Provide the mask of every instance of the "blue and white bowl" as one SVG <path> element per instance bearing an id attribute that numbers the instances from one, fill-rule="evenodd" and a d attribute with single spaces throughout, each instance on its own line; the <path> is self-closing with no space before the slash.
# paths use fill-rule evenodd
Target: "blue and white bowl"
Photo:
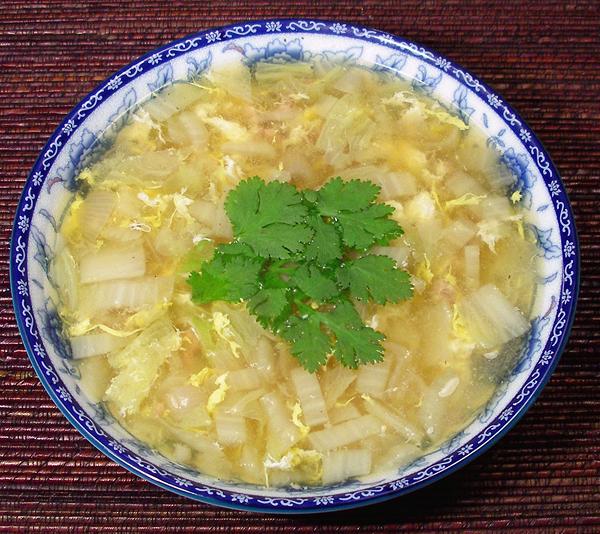
<path id="1" fill-rule="evenodd" d="M 296 19 L 249 22 L 198 33 L 146 54 L 102 83 L 75 107 L 50 138 L 30 173 L 16 213 L 11 244 L 11 287 L 18 326 L 33 367 L 54 402 L 80 433 L 110 458 L 137 475 L 177 494 L 225 507 L 268 512 L 301 513 L 337 510 L 369 504 L 412 492 L 456 470 L 490 447 L 515 424 L 542 391 L 564 349 L 574 314 L 579 284 L 579 250 L 573 216 L 561 179 L 538 139 L 513 109 L 477 78 L 440 55 L 395 36 L 352 24 Z M 57 308 L 57 295 L 49 268 L 54 252 L 60 223 L 77 187 L 75 176 L 97 153 L 98 144 L 110 142 L 109 131 L 125 123 L 132 108 L 157 90 L 176 81 L 190 79 L 224 62 L 290 62 L 313 59 L 362 65 L 412 80 L 412 85 L 439 100 L 463 120 L 482 129 L 514 176 L 514 190 L 520 190 L 528 228 L 538 238 L 539 276 L 532 314 L 533 329 L 511 376 L 472 424 L 438 449 L 401 470 L 319 489 L 268 489 L 241 483 L 222 482 L 171 462 L 127 433 L 100 404 L 90 403 L 80 390 L 78 369 L 72 362 L 70 343 L 63 335 Z"/>

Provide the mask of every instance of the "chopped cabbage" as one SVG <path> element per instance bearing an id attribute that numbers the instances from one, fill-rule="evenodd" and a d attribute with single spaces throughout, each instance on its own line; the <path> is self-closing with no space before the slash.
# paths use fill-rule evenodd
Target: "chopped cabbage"
<path id="1" fill-rule="evenodd" d="M 145 265 L 146 259 L 144 250 L 139 242 L 133 244 L 105 246 L 97 251 L 93 251 L 81 258 L 79 265 L 80 271 L 80 279 L 82 284 L 87 284 L 95 282 L 100 282 L 109 280 L 139 277 L 145 275 Z"/>
<path id="2" fill-rule="evenodd" d="M 139 409 L 142 402 L 149 394 L 152 386 L 157 378 L 160 370 L 171 354 L 181 346 L 181 339 L 179 334 L 167 320 L 161 320 L 152 324 L 123 349 L 109 356 L 108 361 L 117 373 L 106 391 L 105 398 L 108 402 L 113 403 L 122 417 L 134 413 Z"/>

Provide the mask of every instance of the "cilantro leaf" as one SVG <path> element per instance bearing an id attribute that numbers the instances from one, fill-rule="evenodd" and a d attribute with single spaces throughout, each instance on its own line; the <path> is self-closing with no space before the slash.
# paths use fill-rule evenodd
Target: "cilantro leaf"
<path id="1" fill-rule="evenodd" d="M 357 180 L 343 181 L 340 177 L 336 177 L 325 184 L 318 192 L 318 209 L 322 215 L 335 217 L 342 212 L 357 212 L 366 209 L 376 198 L 380 191 L 380 187 L 371 182 Z"/>
<path id="2" fill-rule="evenodd" d="M 187 281 L 192 289 L 192 299 L 199 304 L 207 303 L 217 300 L 234 302 L 251 297 L 259 288 L 259 274 L 262 268 L 263 260 L 246 258 L 242 256 L 225 257 L 217 254 L 211 261 L 203 264 L 200 272 L 192 272 Z"/>
<path id="3" fill-rule="evenodd" d="M 342 257 L 341 242 L 339 233 L 332 224 L 327 224 L 318 214 L 308 219 L 309 224 L 314 232 L 312 240 L 307 246 L 304 253 L 307 260 L 314 261 L 319 264 L 324 265 Z"/>
<path id="4" fill-rule="evenodd" d="M 258 256 L 277 258 L 288 258 L 291 254 L 301 251 L 310 240 L 314 232 L 304 224 L 308 211 L 299 192 L 291 185 L 275 181 L 265 184 L 258 176 L 239 183 L 237 187 L 229 193 L 225 203 L 225 208 L 232 225 L 237 240 L 250 246 Z"/>
<path id="5" fill-rule="evenodd" d="M 339 294 L 339 290 L 335 282 L 314 265 L 303 265 L 296 270 L 292 277 L 292 281 L 310 298 L 318 302 L 326 302 Z"/>
<path id="6" fill-rule="evenodd" d="M 412 297 L 412 288 L 408 272 L 396 269 L 394 260 L 386 256 L 374 255 L 367 255 L 360 258 L 348 261 L 337 270 L 337 279 L 341 287 L 349 289 L 353 297 L 365 301 L 371 299 L 380 304 L 388 302 L 395 302 Z"/>
<path id="7" fill-rule="evenodd" d="M 396 221 L 387 217 L 394 211 L 393 207 L 383 204 L 373 204 L 363 210 L 358 212 L 342 212 L 337 215 L 337 222 L 341 229 L 343 242 L 346 246 L 363 250 L 377 243 L 380 244 L 386 243 L 398 236 L 402 235 L 403 231 Z"/>
<path id="8" fill-rule="evenodd" d="M 248 303 L 250 311 L 256 316 L 263 326 L 271 324 L 277 320 L 289 306 L 288 299 L 288 294 L 289 290 L 286 288 L 268 288 L 260 290 L 254 295 L 250 299 Z"/>
<path id="9" fill-rule="evenodd" d="M 386 338 L 382 334 L 365 325 L 352 303 L 346 300 L 341 300 L 332 312 L 319 314 L 320 319 L 331 331 L 335 337 L 334 355 L 346 367 L 355 368 L 360 364 L 377 362 L 383 359 L 384 351 L 381 341 Z"/>
<path id="10" fill-rule="evenodd" d="M 331 350 L 331 342 L 328 335 L 322 331 L 318 317 L 311 315 L 305 317 L 291 316 L 279 333 L 291 344 L 291 352 L 297 358 L 304 368 L 310 372 L 314 372 L 327 362 L 327 357 Z"/>

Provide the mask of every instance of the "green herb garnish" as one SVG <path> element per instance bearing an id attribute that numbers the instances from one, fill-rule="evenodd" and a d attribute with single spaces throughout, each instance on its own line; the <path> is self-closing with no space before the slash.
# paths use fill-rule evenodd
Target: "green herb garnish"
<path id="1" fill-rule="evenodd" d="M 216 246 L 213 258 L 203 263 L 199 272 L 192 272 L 188 278 L 194 302 L 202 304 L 218 300 L 233 302 L 246 301 L 249 310 L 261 324 L 289 342 L 292 353 L 308 371 L 313 372 L 325 364 L 330 353 L 347 367 L 356 368 L 359 364 L 377 362 L 383 360 L 382 334 L 365 325 L 354 305 L 354 301 L 396 302 L 413 296 L 408 272 L 396 268 L 392 258 L 367 253 L 372 246 L 386 244 L 403 233 L 402 229 L 390 216 L 395 208 L 375 202 L 380 188 L 372 182 L 334 178 L 318 190 L 298 191 L 294 186 L 278 182 L 266 183 L 256 176 L 240 183 L 227 197 L 225 208 L 232 225 L 235 238 L 233 242 Z"/>

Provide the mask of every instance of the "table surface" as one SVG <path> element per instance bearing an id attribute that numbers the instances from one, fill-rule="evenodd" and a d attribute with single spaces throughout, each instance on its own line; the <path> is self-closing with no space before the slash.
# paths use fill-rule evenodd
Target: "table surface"
<path id="1" fill-rule="evenodd" d="M 551 1 L 541 2 L 481 1 L 466 3 L 454 1 L 315 2 L 299 0 L 270 3 L 258 0 L 250 7 L 239 0 L 187 3 L 174 0 L 158 4 L 141 0 L 64 3 L 16 0 L 0 2 L 0 391 L 0 532 L 241 532 L 350 532 L 440 530 L 473 531 L 600 531 L 600 293 L 600 212 L 599 208 L 600 104 L 600 11 L 598 2 Z M 535 405 L 506 438 L 467 467 L 431 487 L 401 499 L 355 511 L 317 516 L 268 516 L 224 510 L 186 500 L 143 482 L 103 456 L 72 428 L 44 392 L 31 367 L 20 340 L 12 311 L 7 264 L 10 228 L 21 186 L 39 151 L 62 117 L 93 87 L 129 61 L 159 45 L 201 29 L 247 19 L 297 16 L 343 19 L 401 35 L 440 52 L 486 81 L 520 112 L 546 146 L 563 177 L 575 211 L 583 253 L 582 288 L 571 339 L 551 381 Z"/>

